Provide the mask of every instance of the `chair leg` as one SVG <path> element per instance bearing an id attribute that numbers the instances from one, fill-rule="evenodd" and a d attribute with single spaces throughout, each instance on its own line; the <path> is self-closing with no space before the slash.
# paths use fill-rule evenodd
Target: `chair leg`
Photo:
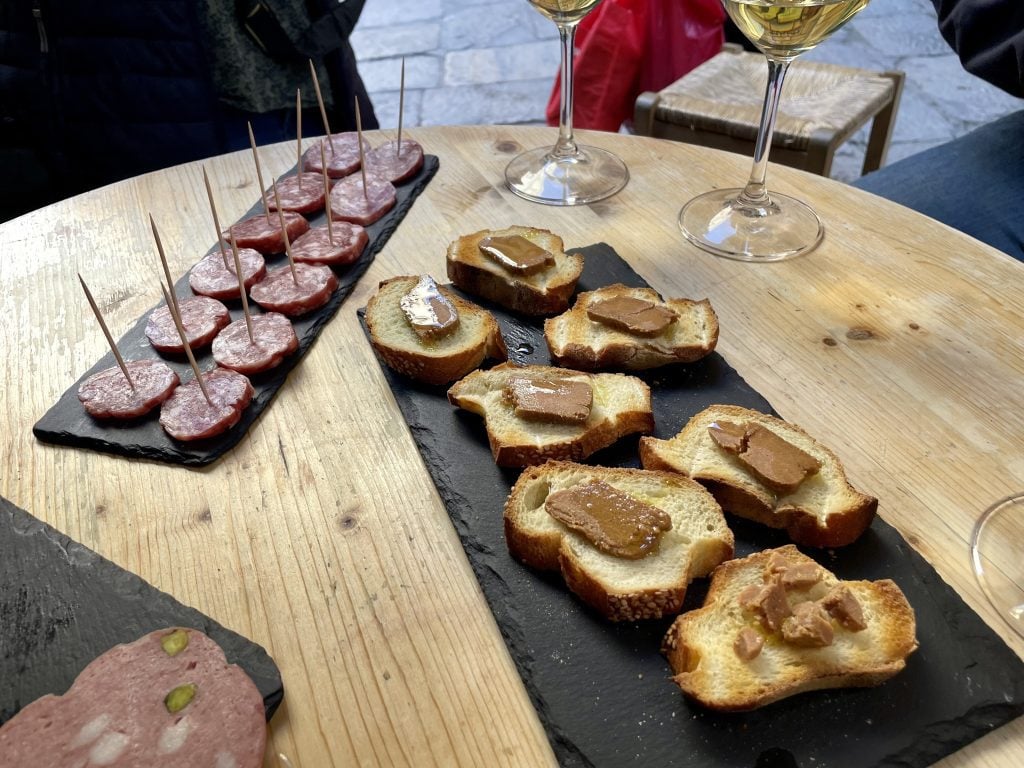
<path id="1" fill-rule="evenodd" d="M 893 80 L 894 85 L 892 99 L 883 109 L 876 114 L 873 120 L 862 169 L 862 175 L 880 168 L 884 164 L 892 134 L 905 79 L 905 73 L 898 71 L 888 71 L 881 74 Z"/>
<path id="2" fill-rule="evenodd" d="M 809 139 L 807 154 L 804 170 L 823 176 L 828 177 L 830 173 L 836 149 L 836 132 L 831 130 L 819 128 L 813 132 Z"/>
<path id="3" fill-rule="evenodd" d="M 652 134 L 656 108 L 660 100 L 660 94 L 653 92 L 643 92 L 637 98 L 635 106 L 634 119 L 634 129 L 637 134 L 647 136 L 651 136 Z"/>

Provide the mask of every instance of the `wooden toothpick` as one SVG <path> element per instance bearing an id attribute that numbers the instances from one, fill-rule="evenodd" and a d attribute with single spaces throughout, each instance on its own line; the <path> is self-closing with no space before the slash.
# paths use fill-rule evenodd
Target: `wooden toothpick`
<path id="1" fill-rule="evenodd" d="M 299 283 L 295 267 L 295 263 L 290 251 L 290 241 L 287 232 L 285 220 L 275 179 L 272 183 L 273 192 L 278 215 L 284 240 L 285 252 L 294 282 L 297 286 Z"/>
<path id="2" fill-rule="evenodd" d="M 173 290 L 170 296 L 166 287 L 161 282 L 161 290 L 185 350 L 188 359 L 196 380 L 199 385 L 202 392 L 209 405 L 213 405 L 211 398 L 204 382 L 201 370 L 200 370 L 189 345 L 185 333 L 176 304 L 172 304 Z"/>
<path id="3" fill-rule="evenodd" d="M 302 189 L 303 180 L 302 157 L 302 122 L 301 99 L 301 89 L 297 87 L 296 96 L 296 111 L 297 133 L 297 171 L 299 182 L 299 188 Z"/>
<path id="4" fill-rule="evenodd" d="M 364 199 L 369 203 L 368 196 L 366 171 L 361 122 L 361 117 L 358 98 L 354 98 L 357 132 L 357 140 L 360 162 L 360 168 L 363 186 Z"/>
<path id="5" fill-rule="evenodd" d="M 81 275 L 77 274 L 89 304 L 98 322 L 117 363 L 130 386 L 134 390 L 135 386 L 131 376 L 123 359 L 99 309 L 89 289 Z"/>
<path id="6" fill-rule="evenodd" d="M 170 294 L 170 299 L 169 306 L 173 302 L 173 313 L 180 317 L 180 308 L 177 301 L 177 297 L 174 289 L 174 285 L 159 234 L 151 213 L 149 218 L 154 238 Z"/>
<path id="7" fill-rule="evenodd" d="M 325 192 L 325 202 L 327 229 L 328 231 L 330 244 L 333 245 L 333 228 L 329 197 L 330 193 L 329 178 L 327 172 L 327 165 L 326 165 L 323 145 L 321 142 L 320 149 L 323 181 Z"/>
<path id="8" fill-rule="evenodd" d="M 331 136 L 331 132 L 323 99 L 315 68 L 311 58 L 308 62 L 320 111 L 327 140 L 330 145 L 332 156 L 335 152 Z"/>
<path id="9" fill-rule="evenodd" d="M 270 224 L 270 209 L 264 193 L 264 184 L 254 136 L 251 125 L 251 121 L 247 121 L 248 131 L 250 142 L 255 164 L 258 180 L 261 198 L 265 210 L 265 214 L 268 225 Z"/>
<path id="10" fill-rule="evenodd" d="M 216 229 L 217 243 L 221 254 L 225 269 L 231 271 L 227 259 L 227 250 L 225 246 L 219 219 L 215 205 L 212 190 L 205 165 L 203 168 L 203 176 L 213 220 Z"/>
<path id="11" fill-rule="evenodd" d="M 401 65 L 400 87 L 399 104 L 398 127 L 396 153 L 396 157 L 400 157 L 404 106 L 404 92 L 405 70 L 405 60 L 402 56 Z"/>
<path id="12" fill-rule="evenodd" d="M 246 289 L 244 283 L 237 244 L 233 231 L 230 234 L 230 243 L 236 270 L 236 275 L 238 282 L 244 317 L 251 344 L 255 344 L 252 321 L 248 304 Z"/>

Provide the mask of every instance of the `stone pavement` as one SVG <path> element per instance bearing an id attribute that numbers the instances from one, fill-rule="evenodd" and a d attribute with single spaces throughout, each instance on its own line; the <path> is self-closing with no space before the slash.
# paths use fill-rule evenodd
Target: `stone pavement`
<path id="1" fill-rule="evenodd" d="M 556 27 L 522 0 L 368 0 L 352 40 L 361 71 L 383 128 L 397 125 L 400 58 L 406 57 L 405 125 L 543 123 L 544 111 L 558 66 L 559 52 Z M 931 0 L 874 0 L 855 19 L 805 58 L 877 70 L 900 69 L 908 74 L 888 158 L 890 162 L 964 134 L 975 127 L 1024 106 L 1023 102 L 965 72 L 938 32 Z M 838 153 L 832 177 L 848 180 L 858 177 L 867 134 L 863 130 Z"/>

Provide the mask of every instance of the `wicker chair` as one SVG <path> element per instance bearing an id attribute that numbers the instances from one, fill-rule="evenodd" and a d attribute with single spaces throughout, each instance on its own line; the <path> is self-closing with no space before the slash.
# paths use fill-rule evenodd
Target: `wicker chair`
<path id="1" fill-rule="evenodd" d="M 876 72 L 822 63 L 797 61 L 790 65 L 777 117 L 770 160 L 827 176 L 837 149 L 873 117 L 873 122 L 861 173 L 877 169 L 884 163 L 904 81 L 904 72 Z M 744 154 L 753 154 L 767 76 L 767 67 L 763 55 L 743 51 L 737 46 L 726 45 L 723 51 L 658 93 L 646 92 L 637 97 L 634 128 L 638 134 L 672 139 Z"/>

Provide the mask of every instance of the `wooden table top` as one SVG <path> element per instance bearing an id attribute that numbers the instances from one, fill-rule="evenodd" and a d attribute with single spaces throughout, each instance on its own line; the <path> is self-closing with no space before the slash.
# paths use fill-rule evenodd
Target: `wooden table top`
<path id="1" fill-rule="evenodd" d="M 711 299 L 722 324 L 718 352 L 787 419 L 796 422 L 841 454 L 852 483 L 880 498 L 879 511 L 1020 655 L 1024 644 L 988 605 L 972 575 L 967 547 L 974 521 L 984 507 L 1024 487 L 1024 265 L 937 223 L 840 183 L 777 166 L 769 169 L 769 187 L 810 200 L 827 225 L 826 241 L 810 256 L 780 264 L 754 265 L 713 258 L 685 242 L 675 223 L 682 203 L 708 188 L 743 183 L 750 168 L 747 158 L 660 140 L 604 134 L 582 136 L 623 156 L 633 176 L 623 193 L 588 207 L 563 209 L 530 204 L 503 189 L 503 168 L 517 151 L 554 142 L 553 128 L 443 127 L 407 131 L 442 162 L 439 172 L 271 405 L 238 446 L 209 468 L 191 470 L 38 443 L 30 427 L 107 349 L 74 276 L 85 274 L 116 337 L 158 301 L 148 212 L 155 215 L 174 274 L 184 273 L 213 242 L 200 163 L 181 165 L 78 196 L 0 225 L 2 384 L 0 388 L 0 494 L 162 589 L 266 647 L 282 671 L 288 696 L 271 726 L 267 766 L 282 752 L 296 765 L 542 765 L 555 759 L 446 514 L 355 316 L 380 280 L 397 274 L 444 273 L 446 244 L 464 233 L 518 223 L 552 229 L 571 246 L 607 241 L 662 294 Z M 234 221 L 258 199 L 248 151 L 207 160 L 223 221 Z M 1024 722 L 1020 718 L 944 760 L 943 766 L 1017 766 L 1024 746 Z M 261 149 L 265 173 L 280 173 L 294 164 L 293 144 Z"/>

